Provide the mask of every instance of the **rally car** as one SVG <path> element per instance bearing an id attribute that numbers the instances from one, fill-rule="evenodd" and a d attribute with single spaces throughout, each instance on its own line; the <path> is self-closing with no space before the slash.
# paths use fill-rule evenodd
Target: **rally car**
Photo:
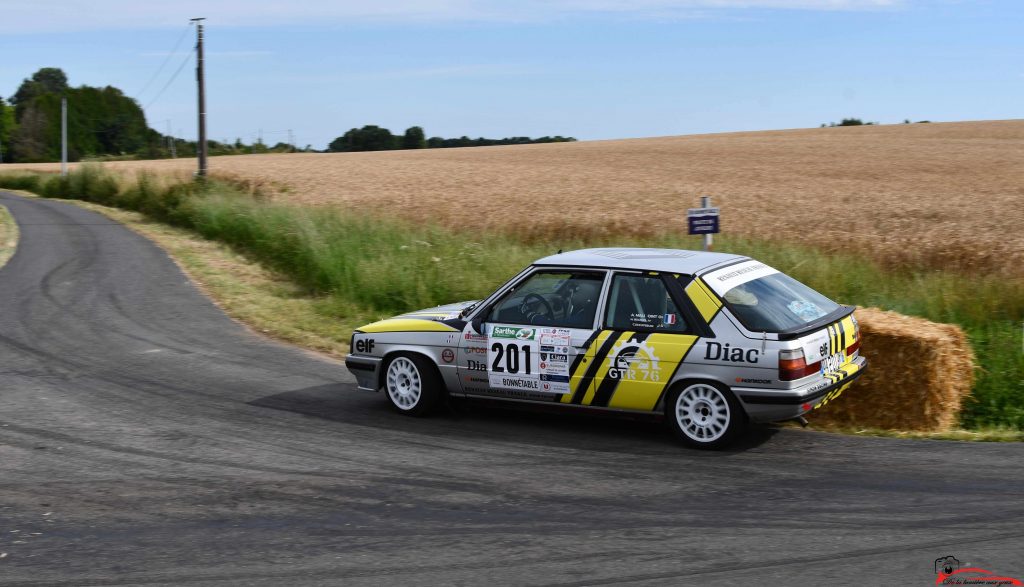
<path id="1" fill-rule="evenodd" d="M 743 256 L 686 250 L 606 248 L 561 253 L 538 260 L 485 299 L 422 310 L 365 325 L 354 332 L 346 364 L 364 391 L 384 390 L 388 400 L 401 414 L 425 415 L 445 394 L 572 406 L 590 409 L 663 414 L 675 434 L 684 442 L 700 448 L 719 448 L 733 441 L 747 423 L 792 420 L 835 399 L 864 371 L 867 361 L 859 354 L 860 334 L 853 307 L 841 305 L 764 263 Z"/>

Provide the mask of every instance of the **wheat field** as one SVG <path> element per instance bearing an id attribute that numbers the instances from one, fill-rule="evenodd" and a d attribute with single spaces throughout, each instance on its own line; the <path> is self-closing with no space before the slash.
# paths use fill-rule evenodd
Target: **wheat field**
<path id="1" fill-rule="evenodd" d="M 249 181 L 277 199 L 303 205 L 340 205 L 354 212 L 441 223 L 469 233 L 497 228 L 531 240 L 614 235 L 646 235 L 685 230 L 685 208 L 698 205 L 700 195 L 711 195 L 721 209 L 724 233 L 804 243 L 833 250 L 860 251 L 889 264 L 1024 276 L 1024 120 L 1012 120 L 787 130 L 517 146 L 364 153 L 261 155 L 210 158 L 210 174 Z M 196 163 L 192 159 L 106 163 L 112 169 L 188 173 Z M 56 163 L 3 167 L 56 170 Z"/>

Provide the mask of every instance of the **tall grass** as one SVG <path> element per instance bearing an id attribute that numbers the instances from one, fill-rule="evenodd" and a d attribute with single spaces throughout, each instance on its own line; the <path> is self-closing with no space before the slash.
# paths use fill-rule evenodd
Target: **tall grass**
<path id="1" fill-rule="evenodd" d="M 212 181 L 203 184 L 163 175 L 116 176 L 96 166 L 86 165 L 65 177 L 30 174 L 0 174 L 0 187 L 29 190 L 52 197 L 73 198 L 139 211 L 157 220 L 191 229 L 207 238 L 225 242 L 289 276 L 311 292 L 324 296 L 319 307 L 326 317 L 342 319 L 355 315 L 377 314 L 381 316 L 453 301 L 481 298 L 532 261 L 562 249 L 612 245 L 693 248 L 698 242 L 692 237 L 668 234 L 650 237 L 592 237 L 580 241 L 537 242 L 494 232 L 452 231 L 426 222 L 417 224 L 325 208 L 305 208 L 270 202 L 252 195 L 251 186 L 235 186 Z M 981 365 L 972 398 L 962 415 L 962 423 L 968 427 L 1006 426 L 1024 430 L 1024 354 L 1021 327 L 1024 316 L 1024 281 L 997 277 L 967 277 L 944 271 L 893 271 L 863 257 L 765 241 L 727 237 L 717 239 L 717 250 L 748 255 L 768 263 L 843 303 L 880 307 L 964 327 Z"/>

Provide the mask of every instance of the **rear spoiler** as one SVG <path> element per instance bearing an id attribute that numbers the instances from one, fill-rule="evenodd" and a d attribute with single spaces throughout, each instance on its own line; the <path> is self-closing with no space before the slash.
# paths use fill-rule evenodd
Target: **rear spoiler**
<path id="1" fill-rule="evenodd" d="M 778 340 L 790 340 L 795 339 L 821 329 L 850 315 L 856 310 L 856 306 L 840 306 L 840 308 L 833 312 L 809 323 L 790 329 L 778 332 Z"/>

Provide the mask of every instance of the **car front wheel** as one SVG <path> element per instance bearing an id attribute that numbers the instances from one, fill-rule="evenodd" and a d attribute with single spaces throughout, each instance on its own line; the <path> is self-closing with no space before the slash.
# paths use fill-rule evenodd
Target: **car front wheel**
<path id="1" fill-rule="evenodd" d="M 723 448 L 735 440 L 746 426 L 746 415 L 731 392 L 716 385 L 706 382 L 690 382 L 675 389 L 670 395 L 666 404 L 666 419 L 676 436 L 685 443 L 696 448 L 713 449 Z"/>
<path id="2" fill-rule="evenodd" d="M 442 383 L 435 367 L 424 358 L 414 355 L 397 355 L 389 361 L 385 373 L 384 384 L 386 396 L 394 408 L 405 415 L 418 416 L 427 414 L 442 395 Z"/>

